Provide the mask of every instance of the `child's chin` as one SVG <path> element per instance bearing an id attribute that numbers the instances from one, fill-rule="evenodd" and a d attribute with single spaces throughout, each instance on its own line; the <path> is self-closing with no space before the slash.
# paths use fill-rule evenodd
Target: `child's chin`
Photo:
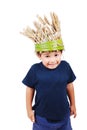
<path id="1" fill-rule="evenodd" d="M 49 69 L 54 69 L 58 66 L 48 66 Z"/>

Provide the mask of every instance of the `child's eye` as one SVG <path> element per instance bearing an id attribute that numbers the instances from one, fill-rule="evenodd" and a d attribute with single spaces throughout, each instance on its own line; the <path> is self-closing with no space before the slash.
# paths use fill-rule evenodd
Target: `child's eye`
<path id="1" fill-rule="evenodd" d="M 55 54 L 55 57 L 59 55 L 57 54 Z"/>
<path id="2" fill-rule="evenodd" d="M 44 56 L 48 58 L 49 56 L 48 55 Z"/>

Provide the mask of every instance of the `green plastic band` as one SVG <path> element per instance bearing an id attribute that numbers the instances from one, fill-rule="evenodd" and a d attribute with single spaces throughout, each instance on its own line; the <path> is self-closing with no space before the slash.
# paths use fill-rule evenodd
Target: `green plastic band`
<path id="1" fill-rule="evenodd" d="M 49 41 L 37 44 L 35 44 L 35 50 L 36 52 L 49 51 L 60 50 L 64 50 L 64 47 L 62 39 L 57 39 L 59 40 Z"/>

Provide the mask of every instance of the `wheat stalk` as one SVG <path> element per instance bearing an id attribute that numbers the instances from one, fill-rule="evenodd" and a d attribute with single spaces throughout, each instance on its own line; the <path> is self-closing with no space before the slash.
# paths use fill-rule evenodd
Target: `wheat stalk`
<path id="1" fill-rule="evenodd" d="M 29 26 L 25 29 L 21 33 L 26 36 L 32 40 L 33 40 L 34 43 L 39 44 L 43 42 L 48 41 L 56 40 L 60 38 L 61 38 L 61 36 L 60 23 L 57 15 L 53 12 L 54 13 L 50 13 L 51 18 L 51 22 L 50 23 L 46 16 L 43 17 L 45 18 L 42 18 L 38 15 L 37 14 L 38 22 L 34 21 L 35 30 L 30 28 Z"/>

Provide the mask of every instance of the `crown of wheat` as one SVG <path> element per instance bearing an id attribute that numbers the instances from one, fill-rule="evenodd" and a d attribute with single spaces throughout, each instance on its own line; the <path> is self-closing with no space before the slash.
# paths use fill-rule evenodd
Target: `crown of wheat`
<path id="1" fill-rule="evenodd" d="M 30 28 L 29 26 L 24 29 L 23 32 L 20 32 L 24 35 L 31 39 L 32 39 L 35 44 L 35 51 L 39 52 L 40 51 L 47 51 L 60 50 L 64 50 L 64 47 L 63 42 L 61 38 L 61 34 L 60 23 L 57 15 L 53 12 L 54 13 L 50 13 L 51 18 L 51 22 L 50 23 L 46 16 L 45 15 L 43 19 L 38 15 L 37 14 L 38 22 L 34 21 L 35 30 Z"/>

